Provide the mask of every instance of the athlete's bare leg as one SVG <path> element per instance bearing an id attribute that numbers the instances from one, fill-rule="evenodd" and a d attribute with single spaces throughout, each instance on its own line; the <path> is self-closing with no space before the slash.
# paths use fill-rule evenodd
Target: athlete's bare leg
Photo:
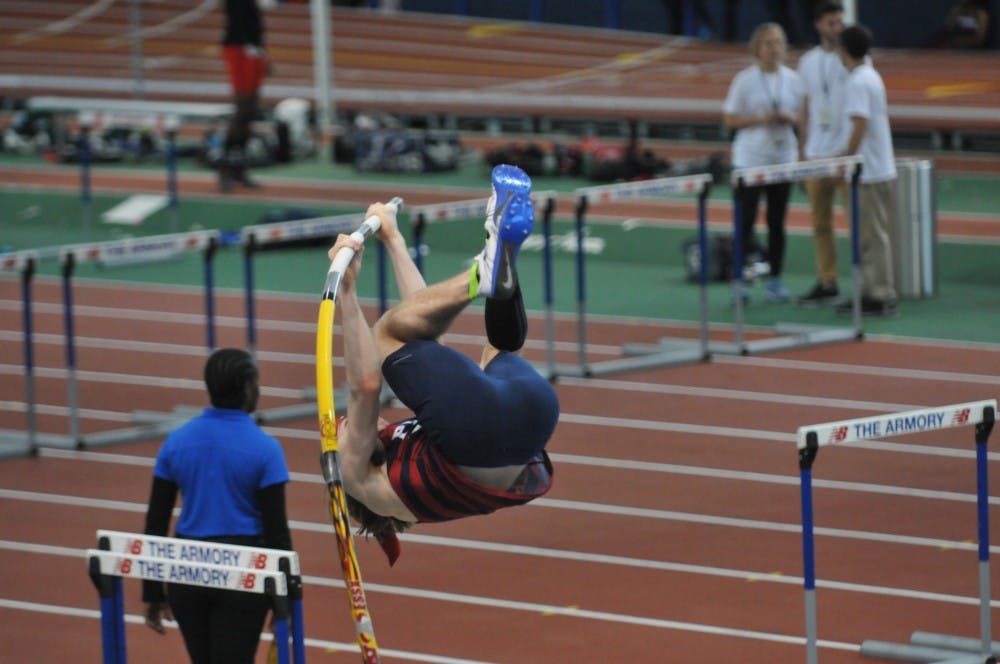
<path id="1" fill-rule="evenodd" d="M 458 315 L 470 303 L 469 292 L 469 272 L 465 271 L 446 280 L 419 290 L 397 304 L 384 314 L 374 326 L 375 338 L 379 353 L 383 359 L 400 348 L 408 341 L 415 339 L 435 340 L 445 333 Z"/>

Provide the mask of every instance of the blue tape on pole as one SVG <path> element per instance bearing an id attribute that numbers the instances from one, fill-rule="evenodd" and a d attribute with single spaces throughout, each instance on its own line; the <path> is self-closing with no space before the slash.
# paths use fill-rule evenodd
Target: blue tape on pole
<path id="1" fill-rule="evenodd" d="M 127 650 L 125 624 L 125 616 L 124 599 L 123 580 L 117 577 L 112 579 L 114 612 L 114 616 L 116 631 L 116 647 L 118 654 L 118 661 L 122 664 L 126 664 L 127 660 Z"/>
<path id="2" fill-rule="evenodd" d="M 988 456 L 986 440 L 976 442 L 977 484 L 977 502 L 979 550 L 978 557 L 980 562 L 988 562 L 990 557 L 989 497 L 988 488 Z"/>
<path id="3" fill-rule="evenodd" d="M 24 361 L 26 373 L 29 376 L 33 374 L 34 362 L 33 345 L 32 294 L 31 283 L 34 270 L 34 264 L 32 260 L 26 267 L 22 274 L 22 314 L 24 338 Z"/>
<path id="4" fill-rule="evenodd" d="M 81 173 L 81 198 L 84 204 L 88 204 L 91 200 L 90 162 L 91 158 L 90 144 L 88 135 L 89 131 L 86 129 L 82 130 L 78 141 L 78 145 Z"/>
<path id="5" fill-rule="evenodd" d="M 850 191 L 851 213 L 851 239 L 852 265 L 856 267 L 860 265 L 859 202 L 858 180 L 856 177 L 851 179 Z"/>
<path id="6" fill-rule="evenodd" d="M 288 623 L 288 619 L 282 618 L 274 621 L 274 638 L 277 645 L 277 658 L 278 664 L 289 664 L 289 655 L 288 642 L 289 638 Z"/>
<path id="7" fill-rule="evenodd" d="M 706 196 L 700 196 L 698 204 L 698 231 L 699 257 L 699 284 L 703 287 L 707 286 L 708 280 L 708 269 L 707 265 L 708 259 L 707 207 Z"/>
<path id="8" fill-rule="evenodd" d="M 801 469 L 800 475 L 803 549 L 803 567 L 804 589 L 808 591 L 815 589 L 815 571 L 814 548 L 812 495 L 811 471 L 807 469 Z"/>
<path id="9" fill-rule="evenodd" d="M 214 319 L 214 276 L 212 262 L 212 248 L 206 249 L 206 256 L 203 270 L 204 274 L 205 296 L 206 326 L 206 339 L 207 347 L 210 351 L 216 348 L 216 341 Z"/>
<path id="10" fill-rule="evenodd" d="M 544 292 L 545 304 L 550 307 L 553 303 L 553 275 L 551 245 L 551 215 L 546 214 L 543 218 L 543 233 L 544 237 L 543 248 L 543 270 Z"/>
<path id="11" fill-rule="evenodd" d="M 246 327 L 248 347 L 252 349 L 256 348 L 256 334 L 255 332 L 256 320 L 254 294 L 255 290 L 252 250 L 252 248 L 248 248 L 245 252 L 244 259 L 244 281 L 245 289 Z"/>
<path id="12" fill-rule="evenodd" d="M 582 210 L 577 214 L 576 221 L 577 249 L 576 263 L 577 273 L 577 299 L 580 304 L 585 303 L 585 266 L 584 249 L 585 239 L 584 216 Z"/>
<path id="13" fill-rule="evenodd" d="M 110 597 L 101 597 L 100 602 L 102 645 L 102 658 L 103 664 L 117 664 L 121 661 L 119 657 L 118 639 L 117 638 L 118 630 L 115 619 L 116 616 L 114 596 Z"/>
<path id="14" fill-rule="evenodd" d="M 743 225 L 742 221 L 744 201 L 742 199 L 742 195 L 745 191 L 745 186 L 740 181 L 734 194 L 733 205 L 733 240 L 732 245 L 733 261 L 733 273 L 732 280 L 738 283 L 743 283 Z M 734 294 L 735 297 L 740 297 L 742 294 Z"/>
<path id="15" fill-rule="evenodd" d="M 67 368 L 71 370 L 76 366 L 73 311 L 72 284 L 73 257 L 69 256 L 63 259 L 69 262 L 63 266 L 63 298 L 64 320 L 64 329 L 66 348 Z"/>
<path id="16" fill-rule="evenodd" d="M 290 609 L 292 624 L 292 639 L 293 659 L 296 664 L 305 664 L 304 623 L 304 613 L 301 599 L 293 599 L 290 603 Z"/>
<path id="17" fill-rule="evenodd" d="M 168 134 L 166 157 L 167 185 L 170 207 L 176 209 L 178 205 L 177 166 L 177 157 L 175 133 L 171 130 Z"/>

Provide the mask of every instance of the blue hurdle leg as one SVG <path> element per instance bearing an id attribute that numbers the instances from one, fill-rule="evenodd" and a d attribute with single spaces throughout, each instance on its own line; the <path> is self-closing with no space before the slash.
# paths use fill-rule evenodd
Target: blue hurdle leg
<path id="1" fill-rule="evenodd" d="M 290 603 L 292 626 L 292 637 L 293 659 L 296 664 L 305 664 L 305 650 L 304 637 L 303 608 L 301 599 L 296 599 Z"/>
<path id="2" fill-rule="evenodd" d="M 994 423 L 995 415 L 992 408 L 987 408 L 984 414 L 984 421 L 976 426 L 977 495 L 978 533 L 979 543 L 978 547 L 980 598 L 980 627 L 982 644 L 981 649 L 982 654 L 989 655 L 992 648 L 991 615 L 990 556 L 988 465 L 987 441 Z"/>
<path id="3" fill-rule="evenodd" d="M 811 468 L 818 450 L 818 441 L 815 432 L 808 433 L 806 448 L 799 449 L 802 525 L 804 597 L 805 603 L 805 622 L 807 657 L 807 664 L 818 664 L 817 642 L 817 626 L 815 588 L 815 565 L 813 519 L 812 486 Z"/>
<path id="4" fill-rule="evenodd" d="M 277 658 L 278 664 L 290 664 L 289 647 L 289 637 L 288 622 L 287 618 L 279 618 L 274 621 L 273 637 L 277 646 Z"/>
<path id="5" fill-rule="evenodd" d="M 117 661 L 121 664 L 126 664 L 127 660 L 126 634 L 125 631 L 125 613 L 124 602 L 123 581 L 121 577 L 116 577 L 112 580 L 113 596 L 114 626 L 116 630 L 116 648 L 118 655 Z"/>

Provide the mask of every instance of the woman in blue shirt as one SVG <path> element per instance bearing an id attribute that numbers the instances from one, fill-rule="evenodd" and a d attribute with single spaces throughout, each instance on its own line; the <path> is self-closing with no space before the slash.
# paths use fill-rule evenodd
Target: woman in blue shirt
<path id="1" fill-rule="evenodd" d="M 175 528 L 175 537 L 291 550 L 291 542 L 285 507 L 285 485 L 290 478 L 279 441 L 261 430 L 252 417 L 259 395 L 259 372 L 251 356 L 244 351 L 230 348 L 214 351 L 205 364 L 204 377 L 212 406 L 168 435 L 157 456 L 145 526 L 146 534 L 166 536 L 178 490 L 183 498 L 183 507 Z M 252 662 L 270 604 L 268 596 L 191 586 L 144 581 L 143 599 L 147 606 L 147 626 L 163 634 L 162 617 L 173 614 L 180 627 L 192 663 Z"/>

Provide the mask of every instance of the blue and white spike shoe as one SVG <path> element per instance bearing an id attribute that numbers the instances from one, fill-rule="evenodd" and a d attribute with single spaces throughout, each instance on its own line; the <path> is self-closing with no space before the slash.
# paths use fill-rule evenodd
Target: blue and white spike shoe
<path id="1" fill-rule="evenodd" d="M 532 183 L 528 175 L 516 166 L 501 164 L 494 168 L 491 176 L 493 191 L 487 206 L 487 213 L 484 225 L 486 232 L 486 247 L 476 258 L 470 274 L 470 298 L 477 295 L 504 300 L 509 299 L 514 294 L 517 284 L 515 262 L 520 246 L 532 231 L 534 220 L 534 210 L 530 195 Z"/>

